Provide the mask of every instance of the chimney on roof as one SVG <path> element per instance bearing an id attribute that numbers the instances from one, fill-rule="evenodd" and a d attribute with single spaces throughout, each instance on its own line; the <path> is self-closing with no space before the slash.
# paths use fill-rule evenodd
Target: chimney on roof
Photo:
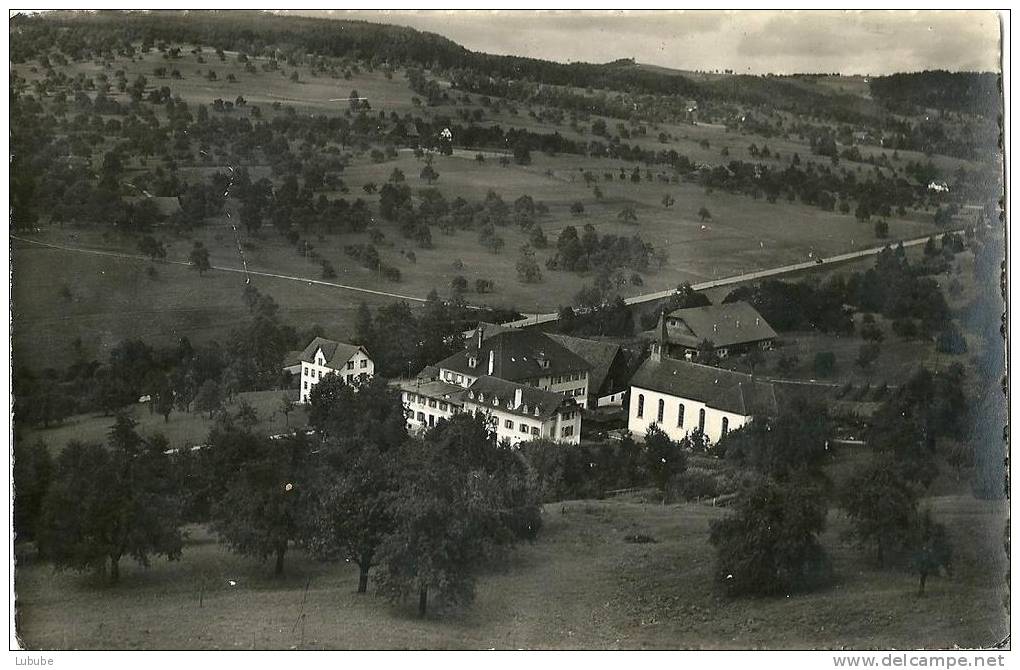
<path id="1" fill-rule="evenodd" d="M 755 320 L 756 326 L 759 326 L 760 324 L 760 317 L 756 317 Z"/>
<path id="2" fill-rule="evenodd" d="M 477 335 L 477 348 L 481 349 L 484 336 L 484 326 L 480 321 L 476 329 Z"/>
<path id="3" fill-rule="evenodd" d="M 523 391 L 521 387 L 517 387 L 515 390 L 514 401 L 514 409 L 521 407 L 523 400 Z"/>
<path id="4" fill-rule="evenodd" d="M 738 330 L 740 327 L 740 321 L 741 320 L 737 319 L 735 325 Z"/>
<path id="5" fill-rule="evenodd" d="M 713 323 L 713 333 L 717 333 L 718 331 L 718 325 L 717 323 Z"/>
<path id="6" fill-rule="evenodd" d="M 494 370 L 494 350 L 490 349 L 488 367 L 488 375 L 492 375 Z"/>
<path id="7" fill-rule="evenodd" d="M 659 325 L 658 341 L 652 343 L 651 359 L 657 362 L 661 362 L 663 349 L 666 345 L 667 340 L 666 319 L 664 311 L 660 316 Z"/>

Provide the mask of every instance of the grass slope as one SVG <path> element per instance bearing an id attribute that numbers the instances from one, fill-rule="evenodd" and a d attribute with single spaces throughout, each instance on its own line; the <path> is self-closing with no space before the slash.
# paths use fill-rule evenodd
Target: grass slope
<path id="1" fill-rule="evenodd" d="M 144 438 L 159 433 L 167 438 L 172 448 L 186 448 L 204 443 L 214 422 L 203 412 L 173 412 L 165 423 L 163 416 L 151 412 L 148 404 L 137 404 L 126 407 L 122 413 L 138 422 L 137 430 Z M 89 415 L 75 415 L 58 425 L 48 428 L 35 427 L 19 429 L 16 444 L 28 444 L 39 440 L 46 444 L 55 456 L 70 440 L 105 443 L 115 420 L 113 416 Z M 307 424 L 306 409 L 301 405 L 296 405 L 288 420 L 280 410 L 284 394 L 296 402 L 298 391 L 264 391 L 240 393 L 225 407 L 229 413 L 235 411 L 243 400 L 256 410 L 259 420 L 254 431 L 270 435 L 286 432 L 288 428 L 301 428 Z"/>
<path id="2" fill-rule="evenodd" d="M 948 524 L 958 553 L 954 577 L 931 581 L 928 596 L 917 598 L 915 580 L 910 574 L 872 569 L 857 550 L 839 540 L 846 521 L 833 511 L 824 540 L 841 578 L 831 589 L 781 598 L 728 600 L 712 585 L 713 553 L 707 542 L 709 523 L 725 514 L 723 509 L 693 504 L 662 506 L 621 500 L 547 505 L 544 529 L 535 543 L 518 548 L 505 566 L 495 567 L 479 579 L 476 603 L 467 610 L 418 619 L 410 603 L 395 607 L 375 597 L 356 595 L 356 567 L 316 563 L 295 549 L 288 558 L 286 579 L 272 580 L 270 567 L 229 555 L 202 527 L 193 528 L 180 563 L 156 562 L 149 570 L 125 564 L 120 587 L 98 587 L 89 576 L 56 573 L 23 550 L 17 565 L 18 632 L 25 646 L 36 649 L 366 649 L 448 648 L 452 649 L 901 648 L 974 647 L 992 645 L 1006 634 L 1008 621 L 1003 608 L 1007 564 L 1001 542 L 1006 506 L 957 495 L 930 500 L 936 514 Z M 656 538 L 655 544 L 628 544 L 623 537 L 640 532 Z"/>

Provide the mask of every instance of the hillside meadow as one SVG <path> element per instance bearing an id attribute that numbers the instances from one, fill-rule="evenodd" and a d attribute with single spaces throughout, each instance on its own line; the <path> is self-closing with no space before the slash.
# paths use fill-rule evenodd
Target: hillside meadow
<path id="1" fill-rule="evenodd" d="M 625 499 L 547 504 L 543 529 L 536 542 L 516 548 L 506 562 L 492 566 L 479 577 L 475 602 L 468 608 L 418 618 L 411 603 L 390 604 L 374 595 L 356 595 L 357 569 L 353 565 L 317 563 L 295 549 L 289 552 L 286 577 L 272 579 L 270 567 L 229 554 L 203 526 L 192 527 L 180 562 L 155 562 L 147 569 L 126 563 L 119 587 L 101 587 L 89 575 L 55 573 L 23 546 L 18 554 L 17 630 L 28 649 L 829 649 L 989 647 L 1001 641 L 1008 631 L 1005 611 L 1007 562 L 1001 542 L 1007 511 L 1003 502 L 980 501 L 958 492 L 926 501 L 949 528 L 956 550 L 953 576 L 931 580 L 925 597 L 917 597 L 916 578 L 905 572 L 875 570 L 866 555 L 841 538 L 847 522 L 834 510 L 822 539 L 839 577 L 831 587 L 817 592 L 772 598 L 729 599 L 721 595 L 713 583 L 713 551 L 707 541 L 710 522 L 727 514 L 725 509 L 702 504 L 660 505 Z M 653 543 L 631 544 L 623 538 L 640 533 L 656 539 Z"/>

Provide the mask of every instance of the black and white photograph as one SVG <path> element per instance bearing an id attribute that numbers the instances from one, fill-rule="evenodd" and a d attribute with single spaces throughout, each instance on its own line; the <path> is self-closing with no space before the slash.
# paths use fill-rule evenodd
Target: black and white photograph
<path id="1" fill-rule="evenodd" d="M 767 651 L 811 651 L 777 667 L 1009 667 L 1011 643 L 1009 421 L 1009 9 L 894 9 L 454 9 L 30 9 L 9 9 L 9 663 L 120 668 L 122 652 L 299 652 L 278 662 L 336 668 L 320 651 L 677 651 L 662 666 L 710 668 L 731 651 L 749 668 Z M 204 653 L 182 663 L 223 666 L 233 655 Z"/>

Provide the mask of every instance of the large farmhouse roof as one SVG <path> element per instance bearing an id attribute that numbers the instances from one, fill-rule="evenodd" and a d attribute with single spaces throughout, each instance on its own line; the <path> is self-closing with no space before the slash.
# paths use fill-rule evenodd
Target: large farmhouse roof
<path id="1" fill-rule="evenodd" d="M 595 392 L 601 389 L 616 357 L 621 351 L 618 344 L 558 334 L 552 334 L 548 336 L 586 361 L 590 365 L 588 388 Z"/>
<path id="2" fill-rule="evenodd" d="M 335 341 L 320 337 L 316 337 L 302 352 L 300 360 L 309 363 L 314 362 L 316 353 L 321 348 L 326 361 L 326 368 L 339 369 L 360 350 L 368 355 L 366 350 L 359 346 Z"/>
<path id="3" fill-rule="evenodd" d="M 483 339 L 480 343 L 477 337 L 467 343 L 467 348 L 450 356 L 439 363 L 437 367 L 473 376 L 489 374 L 490 354 L 493 361 L 492 375 L 501 379 L 517 381 L 570 373 L 586 372 L 590 368 L 586 361 L 541 331 L 529 329 L 512 329 Z M 473 358 L 475 366 L 469 365 Z"/>
<path id="4" fill-rule="evenodd" d="M 486 375 L 482 375 L 467 390 L 466 402 L 524 416 L 545 420 L 553 417 L 565 405 L 577 406 L 575 401 L 560 394 Z M 518 391 L 521 395 L 520 405 L 515 401 Z"/>
<path id="5" fill-rule="evenodd" d="M 778 410 L 774 386 L 770 383 L 757 380 L 745 374 L 685 361 L 664 358 L 660 362 L 650 357 L 637 371 L 631 381 L 632 386 L 663 393 L 677 397 L 702 402 L 712 408 L 745 416 L 775 416 Z"/>
<path id="6" fill-rule="evenodd" d="M 704 340 L 710 340 L 717 348 L 772 339 L 778 335 L 750 303 L 739 301 L 708 306 L 675 310 L 666 315 L 666 331 L 668 342 L 695 348 Z"/>

